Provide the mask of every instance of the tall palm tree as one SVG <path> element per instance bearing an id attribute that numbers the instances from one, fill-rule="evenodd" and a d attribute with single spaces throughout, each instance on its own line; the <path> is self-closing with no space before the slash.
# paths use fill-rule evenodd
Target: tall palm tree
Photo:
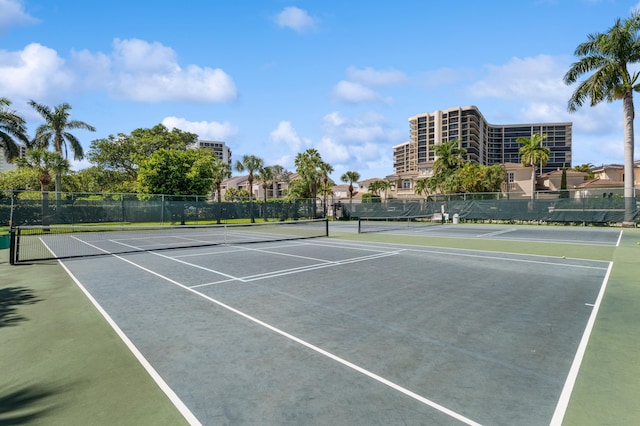
<path id="1" fill-rule="evenodd" d="M 331 190 L 329 187 L 329 174 L 334 172 L 334 168 L 329 164 L 325 162 L 321 162 L 319 166 L 319 171 L 322 176 L 322 183 L 323 205 L 323 209 L 324 217 L 327 218 L 327 197 Z"/>
<path id="2" fill-rule="evenodd" d="M 272 187 L 274 182 L 276 178 L 276 172 L 272 166 L 269 166 L 259 169 L 257 177 L 261 184 L 263 191 L 263 219 L 265 222 L 268 221 L 267 214 L 267 190 L 270 186 Z"/>
<path id="3" fill-rule="evenodd" d="M 535 133 L 529 138 L 520 137 L 515 141 L 524 145 L 519 150 L 521 157 L 521 161 L 524 166 L 532 166 L 531 183 L 531 198 L 534 199 L 535 195 L 536 168 L 536 164 L 540 164 L 540 169 L 548 162 L 550 155 L 550 149 L 541 143 L 547 138 L 546 134 Z"/>
<path id="4" fill-rule="evenodd" d="M 465 162 L 466 149 L 460 147 L 458 139 L 454 139 L 435 146 L 435 155 L 437 158 L 433 165 L 433 170 L 435 174 L 445 174 L 447 175 L 463 166 Z"/>
<path id="5" fill-rule="evenodd" d="M 26 129 L 25 120 L 16 114 L 16 112 L 9 109 L 11 102 L 6 98 L 2 97 L 0 100 L 0 149 L 4 151 L 4 156 L 7 161 L 11 161 L 19 155 L 17 140 L 29 146 L 30 142 L 26 133 Z"/>
<path id="6" fill-rule="evenodd" d="M 241 161 L 237 161 L 235 166 L 236 170 L 242 173 L 246 170 L 248 172 L 249 192 L 250 211 L 251 223 L 255 223 L 255 219 L 253 209 L 253 183 L 255 174 L 263 167 L 263 160 L 253 155 L 244 155 Z"/>
<path id="7" fill-rule="evenodd" d="M 94 127 L 82 121 L 70 119 L 70 114 L 71 106 L 67 103 L 63 103 L 57 106 L 52 110 L 50 107 L 43 105 L 32 100 L 28 103 L 41 115 L 45 122 L 37 128 L 33 143 L 35 147 L 47 148 L 52 144 L 54 151 L 62 154 L 64 150 L 64 159 L 68 158 L 67 143 L 70 145 L 74 155 L 74 159 L 78 160 L 82 159 L 84 155 L 82 146 L 79 140 L 71 133 L 67 130 L 82 129 L 93 132 L 97 131 Z M 55 190 L 59 193 L 61 189 L 61 175 L 56 173 L 55 182 Z"/>
<path id="8" fill-rule="evenodd" d="M 38 170 L 39 174 L 39 179 L 41 190 L 41 218 L 43 227 L 49 225 L 48 210 L 48 194 L 51 181 L 51 173 L 58 175 L 62 175 L 70 170 L 70 163 L 58 152 L 51 152 L 44 148 L 36 148 L 34 149 L 29 149 L 26 156 L 17 159 L 17 163 L 19 167 L 29 168 Z"/>
<path id="9" fill-rule="evenodd" d="M 579 44 L 574 53 L 581 59 L 571 65 L 564 77 L 564 82 L 569 85 L 575 83 L 583 75 L 590 74 L 588 78 L 580 82 L 568 102 L 568 110 L 573 113 L 588 100 L 592 107 L 604 101 L 611 102 L 615 100 L 623 100 L 624 146 L 624 173 L 625 223 L 633 223 L 635 210 L 634 171 L 634 113 L 633 92 L 640 92 L 639 75 L 637 70 L 629 72 L 629 65 L 640 63 L 640 14 L 635 13 L 624 21 L 617 19 L 612 27 L 605 33 L 595 33 L 587 36 L 587 41 Z"/>
<path id="10" fill-rule="evenodd" d="M 353 183 L 358 181 L 360 178 L 360 174 L 355 171 L 346 171 L 341 177 L 341 181 L 350 183 L 348 188 L 349 192 L 349 213 L 352 214 L 352 202 L 353 194 L 354 190 Z"/>
<path id="11" fill-rule="evenodd" d="M 296 170 L 300 175 L 304 181 L 308 189 L 308 194 L 310 198 L 316 198 L 317 188 L 320 178 L 322 177 L 319 168 L 323 161 L 318 151 L 313 148 L 309 148 L 303 153 L 298 153 L 295 159 Z"/>
<path id="12" fill-rule="evenodd" d="M 231 177 L 232 173 L 231 167 L 228 163 L 221 160 L 216 157 L 212 164 L 213 187 L 214 187 L 216 191 L 217 199 L 219 210 L 217 217 L 217 223 L 221 224 L 222 208 L 221 185 L 224 180 Z"/>

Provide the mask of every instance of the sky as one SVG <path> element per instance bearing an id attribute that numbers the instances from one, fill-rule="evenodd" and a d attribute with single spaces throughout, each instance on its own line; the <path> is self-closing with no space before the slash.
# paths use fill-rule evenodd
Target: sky
<path id="1" fill-rule="evenodd" d="M 85 121 L 97 131 L 73 130 L 86 151 L 94 140 L 160 124 L 198 134 L 200 139 L 224 141 L 231 149 L 234 163 L 245 155 L 256 155 L 267 165 L 278 164 L 294 172 L 295 154 L 314 147 L 334 169 L 332 177 L 337 183 L 345 171 L 357 171 L 363 180 L 393 174 L 393 146 L 409 141 L 409 116 L 459 106 L 476 105 L 490 124 L 573 122 L 573 165 L 589 163 L 597 165 L 623 162 L 622 101 L 567 112 L 567 102 L 576 87 L 563 84 L 563 77 L 576 58 L 573 51 L 592 34 L 607 31 L 618 18 L 624 19 L 640 7 L 640 2 L 616 0 L 460 0 L 456 2 L 413 0 L 368 2 L 349 0 L 205 0 L 165 1 L 114 0 L 97 2 L 80 0 L 0 0 L 0 96 L 10 99 L 12 109 L 26 119 L 30 137 L 42 120 L 28 104 L 30 99 L 52 108 L 64 102 L 71 104 L 71 119 Z M 72 162 L 75 170 L 91 165 L 86 160 Z"/>

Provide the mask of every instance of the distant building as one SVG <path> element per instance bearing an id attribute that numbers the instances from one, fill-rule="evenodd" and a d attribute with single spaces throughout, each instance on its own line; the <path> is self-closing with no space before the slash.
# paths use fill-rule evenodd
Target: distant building
<path id="1" fill-rule="evenodd" d="M 416 181 L 421 178 L 433 176 L 433 165 L 437 158 L 435 152 L 436 146 L 451 140 L 458 140 L 461 148 L 466 150 L 466 161 L 483 165 L 503 164 L 510 163 L 517 164 L 521 162 L 519 150 L 522 145 L 517 142 L 517 138 L 528 138 L 537 133 L 546 134 L 547 138 L 541 143 L 550 149 L 550 161 L 537 173 L 548 173 L 566 167 L 571 167 L 572 141 L 572 122 L 552 123 L 537 123 L 494 125 L 489 124 L 475 105 L 465 107 L 455 107 L 430 113 L 423 113 L 409 118 L 410 128 L 410 140 L 393 147 L 394 174 L 386 177 L 394 189 L 389 195 L 393 197 L 399 195 L 397 190 L 407 194 L 412 193 Z"/>
<path id="2" fill-rule="evenodd" d="M 213 150 L 218 158 L 227 164 L 232 165 L 232 154 L 230 148 L 226 146 L 225 142 L 220 141 L 216 141 L 198 140 L 196 144 L 196 148 L 209 148 Z"/>
<path id="3" fill-rule="evenodd" d="M 16 165 L 12 163 L 8 163 L 5 158 L 4 151 L 3 149 L 1 153 L 0 151 L 0 172 L 3 172 L 16 169 L 17 167 Z M 18 144 L 19 154 L 20 157 L 24 157 L 26 154 L 26 148 L 27 147 L 22 144 Z"/>

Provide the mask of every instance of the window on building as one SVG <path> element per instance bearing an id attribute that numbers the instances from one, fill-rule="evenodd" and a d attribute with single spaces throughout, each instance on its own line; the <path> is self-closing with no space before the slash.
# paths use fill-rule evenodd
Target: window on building
<path id="1" fill-rule="evenodd" d="M 405 189 L 411 189 L 411 180 L 406 179 L 402 181 L 402 188 Z"/>

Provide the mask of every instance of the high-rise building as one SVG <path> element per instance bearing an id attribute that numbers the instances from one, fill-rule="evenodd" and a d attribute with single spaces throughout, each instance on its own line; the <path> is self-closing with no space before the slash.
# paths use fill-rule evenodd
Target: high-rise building
<path id="1" fill-rule="evenodd" d="M 196 148 L 209 148 L 213 150 L 218 158 L 227 164 L 232 165 L 232 154 L 230 148 L 226 146 L 225 142 L 217 141 L 198 140 L 196 144 Z"/>
<path id="2" fill-rule="evenodd" d="M 419 114 L 409 118 L 410 128 L 410 141 L 393 147 L 395 175 L 414 173 L 421 176 L 431 176 L 433 163 L 436 159 L 435 146 L 450 140 L 458 140 L 467 153 L 466 160 L 483 165 L 490 165 L 498 163 L 521 163 L 519 149 L 522 145 L 516 141 L 519 137 L 529 138 L 534 134 L 541 133 L 548 137 L 541 143 L 550 149 L 550 158 L 540 172 L 543 173 L 571 166 L 572 123 L 540 123 L 495 125 L 489 124 L 476 106 L 455 107 L 430 113 Z"/>
<path id="3" fill-rule="evenodd" d="M 0 149 L 0 172 L 4 172 L 9 170 L 13 170 L 17 168 L 17 166 L 13 163 L 8 163 L 6 160 L 4 150 Z M 19 154 L 18 155 L 23 158 L 26 154 L 26 146 L 22 144 L 17 144 L 18 146 L 18 150 Z"/>

